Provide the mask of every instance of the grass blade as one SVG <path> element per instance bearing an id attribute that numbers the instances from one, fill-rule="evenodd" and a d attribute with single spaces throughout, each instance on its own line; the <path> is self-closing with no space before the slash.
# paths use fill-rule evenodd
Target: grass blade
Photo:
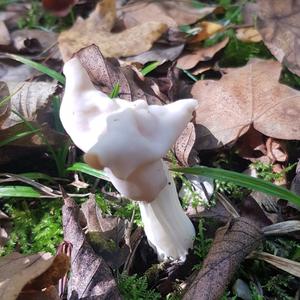
<path id="1" fill-rule="evenodd" d="M 45 197 L 38 191 L 32 187 L 28 186 L 1 186 L 0 189 L 0 198 L 7 197 L 13 197 L 32 198 L 38 198 Z M 49 198 L 51 198 L 50 195 Z"/>
<path id="2" fill-rule="evenodd" d="M 76 163 L 74 163 L 71 167 L 67 168 L 67 171 L 70 171 L 81 172 L 95 177 L 101 179 L 108 181 L 110 181 L 108 177 L 105 173 L 104 171 L 97 170 L 84 163 L 78 162 Z"/>
<path id="3" fill-rule="evenodd" d="M 22 63 L 39 71 L 47 75 L 61 83 L 63 85 L 65 85 L 65 78 L 62 74 L 39 63 L 35 62 L 31 60 L 18 55 L 12 54 L 7 53 L 6 55 L 7 57 Z"/>
<path id="4" fill-rule="evenodd" d="M 262 179 L 252 177 L 244 174 L 226 170 L 216 168 L 212 168 L 201 166 L 197 167 L 187 168 L 178 168 L 172 169 L 172 171 L 189 174 L 206 176 L 211 178 L 234 183 L 235 184 L 247 188 L 255 190 L 274 196 L 284 199 L 293 203 L 300 206 L 300 197 L 286 189 L 282 187 L 274 185 L 274 184 L 269 182 Z"/>
<path id="5" fill-rule="evenodd" d="M 110 94 L 109 97 L 112 99 L 117 98 L 120 92 L 120 85 L 121 84 L 118 83 L 114 84 L 113 89 Z"/>
<path id="6" fill-rule="evenodd" d="M 149 73 L 151 72 L 158 67 L 161 63 L 157 61 L 155 62 L 154 62 L 148 65 L 141 70 L 142 75 L 145 76 Z"/>

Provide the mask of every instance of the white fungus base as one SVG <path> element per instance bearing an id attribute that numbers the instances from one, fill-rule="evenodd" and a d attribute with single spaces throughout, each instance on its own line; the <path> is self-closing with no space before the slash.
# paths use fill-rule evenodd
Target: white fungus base
<path id="1" fill-rule="evenodd" d="M 188 248 L 192 248 L 195 235 L 195 230 L 192 223 L 183 210 L 179 201 L 174 181 L 169 172 L 166 166 L 165 167 L 166 175 L 168 179 L 168 183 L 160 193 L 156 199 L 150 203 L 139 201 L 139 205 L 146 235 L 149 243 L 152 247 L 157 252 L 159 261 L 174 260 L 184 261 L 188 252 Z"/>

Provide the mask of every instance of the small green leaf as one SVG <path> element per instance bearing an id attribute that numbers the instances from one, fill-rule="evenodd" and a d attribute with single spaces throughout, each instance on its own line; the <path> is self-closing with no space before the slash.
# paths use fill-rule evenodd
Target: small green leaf
<path id="1" fill-rule="evenodd" d="M 157 61 L 155 62 L 154 62 L 148 65 L 141 70 L 142 75 L 145 76 L 152 71 L 158 67 L 161 63 Z"/>
<path id="2" fill-rule="evenodd" d="M 13 197 L 32 198 L 38 198 L 45 197 L 35 189 L 33 187 L 27 186 L 1 186 L 0 189 L 0 198 L 7 197 Z"/>
<path id="3" fill-rule="evenodd" d="M 110 94 L 109 97 L 112 99 L 117 98 L 120 92 L 120 85 L 121 84 L 118 83 L 114 84 L 113 89 Z"/>
<path id="4" fill-rule="evenodd" d="M 56 72 L 56 71 L 45 66 L 39 63 L 35 62 L 31 60 L 18 55 L 12 54 L 7 53 L 6 55 L 7 57 L 20 62 L 41 72 L 49 76 L 64 85 L 65 83 L 65 77 L 60 73 Z"/>
<path id="5" fill-rule="evenodd" d="M 293 203 L 300 206 L 300 197 L 286 189 L 282 187 L 274 185 L 274 184 L 264 180 L 256 178 L 243 174 L 231 171 L 216 168 L 212 168 L 201 166 L 197 167 L 187 168 L 178 168 L 172 169 L 172 171 L 191 174 L 196 175 L 200 175 L 209 177 L 215 179 L 231 182 L 237 185 L 247 188 L 255 190 L 274 196 L 284 199 Z"/>
<path id="6" fill-rule="evenodd" d="M 27 172 L 29 173 L 24 173 L 18 174 L 18 175 L 26 177 L 33 180 L 45 180 L 50 182 L 54 182 L 53 178 L 50 176 L 46 174 L 38 172 Z"/>
<path id="7" fill-rule="evenodd" d="M 104 171 L 97 170 L 84 163 L 78 162 L 76 163 L 74 163 L 71 167 L 67 168 L 67 171 L 70 171 L 81 172 L 107 181 L 110 181 L 108 177 L 105 173 Z"/>

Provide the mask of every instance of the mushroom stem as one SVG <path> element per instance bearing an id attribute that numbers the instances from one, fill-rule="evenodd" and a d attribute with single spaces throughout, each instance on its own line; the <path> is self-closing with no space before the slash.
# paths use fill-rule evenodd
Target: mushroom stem
<path id="1" fill-rule="evenodd" d="M 164 170 L 168 181 L 167 184 L 153 201 L 149 203 L 143 201 L 139 201 L 139 205 L 144 226 L 145 233 L 149 242 L 152 247 L 157 252 L 158 258 L 161 261 L 178 259 L 184 261 L 190 247 L 192 248 L 195 235 L 195 231 L 194 226 L 181 207 L 176 189 L 175 183 L 166 166 L 164 163 Z"/>

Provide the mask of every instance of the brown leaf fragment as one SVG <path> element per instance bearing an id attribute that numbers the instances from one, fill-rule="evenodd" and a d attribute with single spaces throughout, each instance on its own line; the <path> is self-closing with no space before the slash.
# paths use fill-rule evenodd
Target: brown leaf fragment
<path id="1" fill-rule="evenodd" d="M 136 62 L 143 64 L 146 64 L 147 62 L 156 61 L 160 62 L 161 64 L 165 62 L 166 61 L 174 61 L 181 53 L 184 47 L 184 44 L 178 45 L 171 47 L 169 45 L 159 44 L 155 44 L 149 51 L 139 54 L 135 56 L 129 57 L 125 61 Z"/>
<path id="2" fill-rule="evenodd" d="M 32 54 L 39 53 L 48 49 L 52 47 L 57 43 L 58 34 L 51 31 L 47 31 L 35 29 L 23 29 L 21 30 L 17 30 L 12 32 L 11 36 L 13 44 L 16 50 L 23 53 Z M 60 59 L 60 57 L 57 47 L 55 51 L 51 51 L 51 57 L 53 58 Z"/>
<path id="3" fill-rule="evenodd" d="M 210 47 L 204 48 L 200 48 L 197 50 L 189 54 L 184 55 L 178 59 L 177 63 L 177 67 L 181 68 L 182 69 L 190 69 L 194 67 L 201 61 L 207 61 L 213 58 L 217 52 L 218 52 L 226 46 L 229 40 L 228 36 L 227 38 L 226 38 L 222 41 Z"/>
<path id="4" fill-rule="evenodd" d="M 251 42 L 256 43 L 261 41 L 262 39 L 261 35 L 260 34 L 255 28 L 251 27 L 249 28 L 238 28 L 236 31 L 236 37 L 240 40 L 244 42 Z"/>
<path id="5" fill-rule="evenodd" d="M 215 6 L 209 6 L 199 9 L 193 7 L 191 0 L 179 1 L 176 2 L 168 0 L 166 1 L 159 1 L 153 2 L 149 1 L 137 1 L 134 3 L 130 3 L 122 8 L 122 18 L 127 28 L 146 22 L 155 21 L 163 23 L 168 25 L 168 27 L 176 27 L 179 25 L 191 24 L 204 17 L 212 13 L 216 8 Z"/>
<path id="6" fill-rule="evenodd" d="M 14 82 L 8 82 L 8 86 L 11 95 L 10 104 L 11 109 L 17 112 L 23 116 L 27 121 L 34 121 L 38 118 L 38 113 L 48 105 L 51 98 L 57 90 L 57 82 L 22 82 L 18 83 Z M 2 130 L 9 128 L 24 121 L 21 118 L 12 112 L 11 112 L 9 116 L 5 119 L 1 127 Z"/>
<path id="7" fill-rule="evenodd" d="M 57 255 L 56 255 L 52 264 L 46 271 L 39 276 L 35 278 L 26 285 L 23 290 L 41 290 L 57 284 L 60 278 L 61 278 L 68 272 L 70 264 L 70 260 L 68 256 L 64 254 L 59 254 Z"/>
<path id="8" fill-rule="evenodd" d="M 18 300 L 61 300 L 61 299 L 58 294 L 57 290 L 55 286 L 51 286 L 41 291 L 32 290 L 30 291 L 22 291 L 17 299 Z"/>
<path id="9" fill-rule="evenodd" d="M 223 30 L 223 26 L 218 23 L 211 22 L 205 21 L 203 21 L 198 24 L 198 25 L 200 29 L 199 33 L 194 36 L 191 37 L 188 41 L 188 43 L 198 43 L 205 40 L 210 37 L 219 32 Z"/>
<path id="10" fill-rule="evenodd" d="M 136 55 L 150 49 L 154 41 L 155 41 L 165 32 L 167 28 L 165 24 L 156 22 L 148 22 L 123 31 L 119 33 L 111 33 L 110 31 L 114 25 L 115 17 L 115 0 L 104 0 L 96 6 L 96 8 L 86 20 L 78 18 L 72 28 L 61 33 L 58 40 L 59 42 L 59 47 L 65 62 L 70 59 L 72 55 L 81 49 L 90 45 L 94 44 L 98 46 L 105 57 L 115 57 Z"/>
<path id="11" fill-rule="evenodd" d="M 21 291 L 28 281 L 29 281 L 40 275 L 50 267 L 54 260 L 54 257 L 49 253 L 42 253 L 31 255 L 22 255 L 18 253 L 13 253 L 9 255 L 0 258 L 0 298 L 7 300 L 12 300 L 16 299 Z"/>
<path id="12" fill-rule="evenodd" d="M 188 289 L 183 298 L 185 300 L 195 299 L 200 300 L 217 300 L 223 295 L 227 285 L 242 261 L 255 249 L 259 246 L 263 238 L 261 231 L 250 219 L 242 217 L 231 221 L 225 226 L 218 229 L 210 250 L 206 258 L 203 263 L 203 267 L 198 274 L 193 283 Z"/>
<path id="13" fill-rule="evenodd" d="M 7 118 L 10 113 L 10 102 L 9 95 L 10 95 L 8 87 L 6 83 L 2 81 L 0 81 L 0 126 L 1 128 L 4 122 Z"/>
<path id="14" fill-rule="evenodd" d="M 257 0 L 258 8 L 257 28 L 261 35 L 265 44 L 278 61 L 282 63 L 292 72 L 300 76 L 300 57 L 299 53 L 300 49 L 300 38 L 299 34 L 300 20 L 300 0 L 275 1 L 271 0 Z"/>
<path id="15" fill-rule="evenodd" d="M 121 67 L 116 59 L 112 58 L 110 59 L 104 58 L 99 49 L 95 44 L 79 51 L 76 55 L 79 59 L 81 63 L 88 73 L 91 79 L 95 85 L 99 86 L 102 91 L 108 94 L 113 90 L 114 85 L 118 83 L 120 86 L 120 90 L 119 97 L 131 101 L 139 99 L 144 99 L 150 104 L 161 104 L 161 101 L 166 102 L 168 101 L 167 97 L 159 93 L 159 88 L 156 89 L 156 84 L 151 79 L 140 77 L 136 71 L 131 66 Z"/>
<path id="16" fill-rule="evenodd" d="M 0 45 L 2 45 L 6 46 L 10 44 L 11 42 L 11 38 L 8 30 L 4 22 L 0 20 Z"/>
<path id="17" fill-rule="evenodd" d="M 251 123 L 256 130 L 270 137 L 281 139 L 300 139 L 300 92 L 278 82 L 281 70 L 280 64 L 274 61 L 252 60 L 249 64 L 241 68 L 237 68 L 227 69 L 227 73 L 219 81 L 209 80 L 204 80 L 196 82 L 192 89 L 192 96 L 200 101 L 196 112 L 195 123 L 201 126 L 202 131 L 198 132 L 199 140 L 198 149 L 213 149 L 229 143 L 235 140 L 249 130 Z"/>
<path id="18" fill-rule="evenodd" d="M 300 277 L 300 263 L 296 261 L 274 255 L 264 252 L 259 252 L 255 251 L 251 256 L 251 258 L 255 258 L 267 262 L 272 265 L 288 273 L 294 275 L 292 276 Z"/>
<path id="19" fill-rule="evenodd" d="M 68 285 L 68 299 L 105 299 L 110 300 L 121 299 L 117 287 L 117 285 L 110 269 L 102 257 L 97 255 L 87 241 L 82 229 L 79 224 L 79 208 L 72 198 L 64 197 L 65 204 L 63 207 L 63 222 L 64 236 L 65 240 L 72 244 L 71 263 L 71 274 Z"/>

